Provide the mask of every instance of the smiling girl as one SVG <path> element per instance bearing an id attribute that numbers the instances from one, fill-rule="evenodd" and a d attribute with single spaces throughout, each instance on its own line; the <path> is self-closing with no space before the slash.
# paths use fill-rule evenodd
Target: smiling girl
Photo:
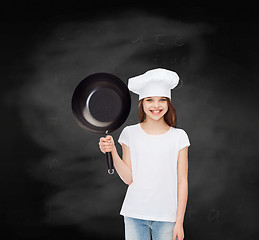
<path id="1" fill-rule="evenodd" d="M 134 125 L 126 126 L 122 131 L 119 137 L 118 141 L 122 146 L 122 160 L 118 154 L 113 138 L 109 135 L 105 138 L 100 138 L 99 145 L 102 153 L 111 152 L 116 170 L 122 180 L 129 185 L 127 191 L 121 210 L 120 214 L 124 216 L 125 232 L 125 236 L 126 240 L 172 240 L 182 240 L 184 236 L 183 224 L 188 195 L 188 149 L 190 142 L 187 133 L 182 129 L 176 127 L 176 112 L 171 101 L 171 89 L 175 88 L 180 80 L 178 76 L 175 72 L 168 70 L 159 68 L 148 71 L 144 74 L 129 79 L 128 88 L 133 92 L 139 95 L 138 114 L 141 122 Z"/>

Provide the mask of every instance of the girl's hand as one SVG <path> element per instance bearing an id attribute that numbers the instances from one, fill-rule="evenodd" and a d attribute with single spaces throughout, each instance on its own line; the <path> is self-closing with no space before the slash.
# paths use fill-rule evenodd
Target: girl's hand
<path id="1" fill-rule="evenodd" d="M 114 141 L 112 137 L 113 136 L 107 135 L 105 139 L 104 137 L 100 138 L 99 145 L 100 149 L 103 153 L 110 152 L 115 148 Z"/>
<path id="2" fill-rule="evenodd" d="M 184 235 L 183 224 L 180 224 L 176 223 L 174 227 L 173 236 L 173 240 L 183 240 L 184 239 Z M 177 239 L 176 238 L 177 236 Z"/>

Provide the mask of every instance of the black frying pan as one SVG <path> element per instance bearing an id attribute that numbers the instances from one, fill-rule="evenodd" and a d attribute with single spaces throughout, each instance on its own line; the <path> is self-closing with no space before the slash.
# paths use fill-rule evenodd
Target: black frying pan
<path id="1" fill-rule="evenodd" d="M 79 126 L 88 131 L 99 134 L 106 134 L 106 136 L 113 131 L 119 128 L 126 120 L 129 114 L 131 106 L 131 100 L 128 88 L 123 81 L 116 76 L 109 73 L 95 73 L 85 78 L 79 83 L 74 91 L 72 98 L 72 111 Z M 107 152 L 106 156 L 109 174 L 114 174 L 114 169 L 111 152 Z"/>

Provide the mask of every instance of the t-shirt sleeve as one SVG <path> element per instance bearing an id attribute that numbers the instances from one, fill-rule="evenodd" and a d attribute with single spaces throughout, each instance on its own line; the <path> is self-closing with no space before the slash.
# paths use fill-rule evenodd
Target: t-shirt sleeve
<path id="1" fill-rule="evenodd" d="M 189 138 L 187 134 L 183 129 L 181 132 L 179 146 L 179 150 L 180 150 L 187 146 L 190 146 L 190 143 Z"/>
<path id="2" fill-rule="evenodd" d="M 119 137 L 118 141 L 122 146 L 122 143 L 128 146 L 129 146 L 129 138 L 128 127 L 125 127 L 122 131 Z"/>

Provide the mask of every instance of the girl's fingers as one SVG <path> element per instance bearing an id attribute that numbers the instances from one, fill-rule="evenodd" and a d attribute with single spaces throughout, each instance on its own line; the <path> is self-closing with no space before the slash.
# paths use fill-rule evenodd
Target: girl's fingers
<path id="1" fill-rule="evenodd" d="M 109 141 L 105 138 L 102 138 L 101 137 L 100 142 L 106 142 Z"/>
<path id="2" fill-rule="evenodd" d="M 100 147 L 102 145 L 108 145 L 113 144 L 111 142 L 103 141 L 104 142 L 99 142 Z"/>
<path id="3" fill-rule="evenodd" d="M 103 151 L 104 149 L 104 153 L 112 151 L 112 149 L 110 148 L 104 148 Z"/>
<path id="4" fill-rule="evenodd" d="M 178 240 L 176 238 L 176 234 L 173 234 L 173 240 Z"/>
<path id="5" fill-rule="evenodd" d="M 98 145 L 108 145 L 113 143 L 110 141 L 102 141 L 98 143 L 100 144 Z"/>
<path id="6" fill-rule="evenodd" d="M 112 146 L 112 143 L 103 143 L 100 145 L 105 146 Z"/>
<path id="7" fill-rule="evenodd" d="M 106 140 L 110 141 L 114 141 L 113 140 L 112 136 L 108 135 L 107 137 L 106 135 Z"/>
<path id="8" fill-rule="evenodd" d="M 102 143 L 100 144 L 99 145 L 100 149 L 108 150 L 112 149 L 113 145 L 112 143 Z"/>
<path id="9" fill-rule="evenodd" d="M 176 234 L 174 239 L 174 237 L 173 236 L 173 240 L 175 239 L 176 240 L 183 240 L 184 238 L 184 236 L 181 236 L 180 234 L 180 236 Z"/>
<path id="10" fill-rule="evenodd" d="M 111 136 L 109 135 L 105 137 L 101 137 L 99 143 L 100 150 L 104 153 L 109 152 L 111 152 L 113 148 L 113 140 Z"/>

